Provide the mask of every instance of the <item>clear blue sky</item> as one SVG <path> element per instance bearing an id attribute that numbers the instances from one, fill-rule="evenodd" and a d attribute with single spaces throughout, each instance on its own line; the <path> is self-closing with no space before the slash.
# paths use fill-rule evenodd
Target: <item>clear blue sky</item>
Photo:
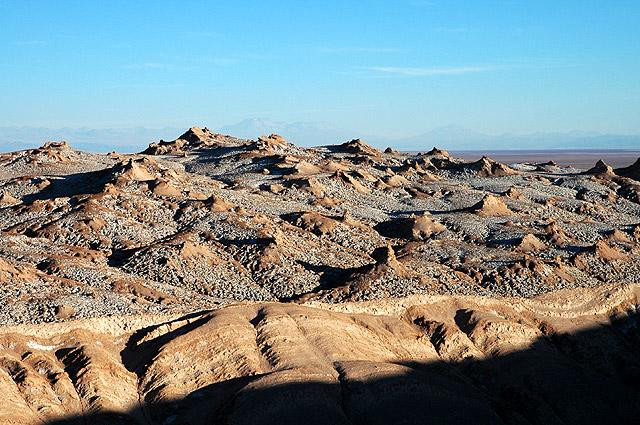
<path id="1" fill-rule="evenodd" d="M 366 1 L 161 1 L 56 1 L 0 0 L 0 126 L 19 125 L 61 127 L 187 126 L 202 123 L 214 128 L 255 116 L 285 121 L 326 121 L 334 125 L 381 135 L 411 135 L 450 123 L 489 133 L 579 130 L 612 133 L 640 134 L 640 0 L 472 1 L 424 0 Z"/>

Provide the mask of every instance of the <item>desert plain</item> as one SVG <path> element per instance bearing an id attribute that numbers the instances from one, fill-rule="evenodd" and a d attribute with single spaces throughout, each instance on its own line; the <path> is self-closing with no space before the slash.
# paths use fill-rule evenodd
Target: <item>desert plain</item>
<path id="1" fill-rule="evenodd" d="M 640 410 L 640 318 L 640 160 L 627 155 L 612 166 L 601 160 L 582 168 L 545 160 L 503 163 L 486 156 L 476 160 L 463 159 L 437 148 L 413 153 L 376 149 L 360 139 L 311 148 L 300 147 L 275 134 L 248 141 L 194 126 L 172 141 L 158 141 L 139 154 L 79 152 L 65 142 L 48 142 L 39 148 L 0 154 L 0 419 L 1 424 L 321 424 L 546 424 L 637 423 Z"/>

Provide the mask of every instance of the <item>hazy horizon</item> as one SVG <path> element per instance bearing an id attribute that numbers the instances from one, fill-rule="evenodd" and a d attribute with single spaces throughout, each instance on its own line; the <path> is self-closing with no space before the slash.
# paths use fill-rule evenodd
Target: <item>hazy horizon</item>
<path id="1" fill-rule="evenodd" d="M 633 150 L 640 148 L 640 135 L 622 135 L 575 131 L 563 133 L 498 134 L 486 134 L 454 125 L 439 127 L 417 134 L 398 135 L 394 139 L 355 130 L 334 127 L 327 123 L 313 122 L 299 122 L 289 123 L 263 119 L 247 119 L 234 124 L 220 127 L 207 126 L 214 131 L 241 138 L 254 139 L 263 134 L 279 133 L 293 143 L 303 146 L 313 146 L 339 143 L 356 138 L 361 138 L 379 148 L 391 147 L 402 151 L 417 151 L 437 146 L 455 151 L 474 151 L 497 152 L 504 150 L 540 151 L 557 150 L 596 150 L 600 149 Z M 56 128 L 23 126 L 0 127 L 0 151 L 9 151 L 37 147 L 50 140 L 66 140 L 76 149 L 99 152 L 117 151 L 122 152 L 136 152 L 144 149 L 149 143 L 163 140 L 174 140 L 188 128 L 171 127 L 153 128 L 141 127 L 108 128 L 68 127 Z"/>
<path id="2" fill-rule="evenodd" d="M 299 146 L 315 146 L 341 143 L 356 138 L 362 138 L 368 143 L 381 149 L 388 147 L 406 152 L 427 150 L 435 146 L 455 152 L 466 153 L 473 156 L 476 152 L 498 154 L 502 152 L 515 151 L 525 154 L 529 152 L 570 152 L 575 151 L 596 152 L 606 150 L 613 152 L 632 152 L 636 154 L 640 149 L 640 136 L 589 133 L 585 132 L 488 135 L 455 126 L 440 127 L 414 136 L 387 138 L 351 130 L 335 128 L 323 123 L 304 122 L 288 123 L 259 120 L 246 120 L 232 125 L 216 128 L 210 130 L 242 138 L 254 139 L 263 134 L 278 133 Z M 143 151 L 151 142 L 175 139 L 187 129 L 168 127 L 154 129 L 137 126 L 128 128 L 66 128 L 54 129 L 43 127 L 0 127 L 0 153 L 37 147 L 50 140 L 66 140 L 75 149 L 94 152 L 111 152 L 131 153 Z"/>

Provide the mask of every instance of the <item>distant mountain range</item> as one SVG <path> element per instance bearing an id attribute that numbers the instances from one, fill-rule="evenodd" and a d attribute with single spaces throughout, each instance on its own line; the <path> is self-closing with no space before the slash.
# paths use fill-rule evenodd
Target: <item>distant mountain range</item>
<path id="1" fill-rule="evenodd" d="M 394 145 L 404 150 L 422 150 L 434 146 L 439 146 L 452 150 L 504 150 L 525 149 L 530 150 L 569 149 L 640 149 L 640 135 L 626 135 L 604 134 L 581 132 L 569 132 L 565 133 L 555 132 L 544 133 L 542 132 L 520 135 L 513 134 L 489 135 L 477 132 L 456 126 L 449 126 L 435 129 L 422 135 L 389 141 Z"/>
<path id="2" fill-rule="evenodd" d="M 149 143 L 160 139 L 173 140 L 186 129 L 180 128 L 169 128 L 153 129 L 140 127 L 96 129 L 86 128 L 62 128 L 56 129 L 41 127 L 0 127 L 0 151 L 12 151 L 41 146 L 45 141 L 58 140 L 66 140 L 76 149 L 95 152 L 108 152 L 113 150 L 125 153 L 138 152 L 147 147 Z"/>
<path id="3" fill-rule="evenodd" d="M 409 137 L 387 138 L 374 135 L 360 134 L 355 131 L 337 128 L 325 123 L 303 122 L 285 123 L 259 119 L 248 119 L 236 124 L 217 130 L 223 133 L 245 138 L 254 138 L 260 135 L 274 132 L 282 135 L 289 140 L 304 146 L 320 145 L 341 142 L 355 138 L 362 138 L 371 144 L 381 148 L 389 146 L 399 150 L 426 150 L 436 146 L 456 151 L 467 150 L 556 149 L 640 149 L 640 135 L 619 135 L 582 132 L 554 133 L 535 133 L 523 135 L 508 134 L 488 135 L 458 126 L 440 127 L 420 135 Z"/>
<path id="4" fill-rule="evenodd" d="M 330 124 L 321 122 L 295 122 L 291 123 L 254 118 L 250 118 L 238 123 L 213 130 L 238 137 L 252 139 L 264 134 L 276 133 L 299 145 L 310 146 L 338 143 L 355 138 L 362 138 L 373 145 L 382 148 L 389 146 L 399 150 L 421 151 L 436 146 L 455 151 L 468 150 L 484 150 L 488 151 L 520 149 L 534 150 L 567 149 L 640 149 L 640 135 L 624 135 L 589 133 L 585 132 L 513 134 L 489 135 L 457 126 L 440 127 L 417 136 L 392 138 L 373 135 L 336 127 Z M 186 129 L 171 127 L 153 129 L 140 127 L 107 129 L 69 128 L 54 129 L 39 127 L 0 127 L 0 151 L 9 151 L 38 146 L 49 140 L 66 140 L 77 149 L 99 152 L 107 152 L 113 150 L 121 152 L 137 152 L 142 150 L 151 142 L 161 139 L 173 140 Z"/>
<path id="5" fill-rule="evenodd" d="M 253 139 L 261 135 L 274 133 L 282 135 L 287 139 L 299 145 L 306 146 L 313 146 L 331 144 L 360 137 L 365 138 L 354 131 L 335 127 L 328 123 L 322 122 L 298 122 L 288 123 L 256 118 L 250 118 L 242 121 L 236 124 L 224 127 L 216 131 L 242 138 Z"/>

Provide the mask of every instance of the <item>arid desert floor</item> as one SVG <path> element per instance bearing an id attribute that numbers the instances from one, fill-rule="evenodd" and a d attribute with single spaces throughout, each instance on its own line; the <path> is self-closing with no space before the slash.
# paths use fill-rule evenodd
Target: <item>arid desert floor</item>
<path id="1" fill-rule="evenodd" d="M 423 424 L 545 424 L 636 423 L 640 409 L 640 335 L 640 158 L 618 152 L 611 164 L 595 159 L 588 167 L 549 158 L 458 158 L 437 147 L 419 154 L 377 149 L 360 140 L 311 148 L 299 147 L 275 134 L 248 141 L 194 127 L 175 140 L 153 143 L 141 154 L 96 154 L 77 151 L 64 142 L 49 142 L 36 149 L 0 154 L 0 423 L 5 424 L 289 424 Z"/>

